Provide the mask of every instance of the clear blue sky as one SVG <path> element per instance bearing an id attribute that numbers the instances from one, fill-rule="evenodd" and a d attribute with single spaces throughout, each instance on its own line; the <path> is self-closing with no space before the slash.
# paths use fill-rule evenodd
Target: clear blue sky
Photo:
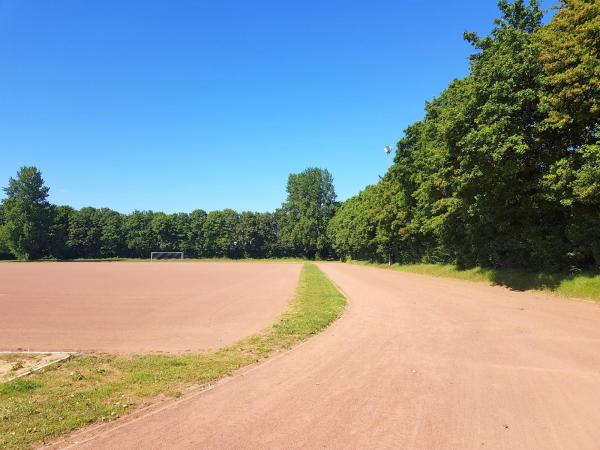
<path id="1" fill-rule="evenodd" d="M 75 206 L 106 206 L 124 212 L 143 208 L 171 212 L 202 209 L 273 210 L 284 200 L 287 175 L 313 165 L 331 170 L 339 197 L 342 201 L 379 179 L 392 160 L 383 153 L 383 146 L 396 144 L 406 126 L 422 117 L 424 102 L 437 95 L 452 79 L 466 75 L 470 48 L 461 38 L 466 29 L 486 34 L 498 13 L 495 0 L 415 1 L 160 1 L 0 0 L 0 185 L 5 186 L 21 165 L 36 165 L 43 171 L 53 203 Z"/>

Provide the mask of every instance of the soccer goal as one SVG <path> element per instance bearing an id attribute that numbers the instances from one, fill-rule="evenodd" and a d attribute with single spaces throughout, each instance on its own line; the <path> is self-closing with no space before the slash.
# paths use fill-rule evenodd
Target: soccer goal
<path id="1" fill-rule="evenodd" d="M 182 252 L 151 252 L 151 261 L 169 259 L 184 259 L 184 253 Z"/>

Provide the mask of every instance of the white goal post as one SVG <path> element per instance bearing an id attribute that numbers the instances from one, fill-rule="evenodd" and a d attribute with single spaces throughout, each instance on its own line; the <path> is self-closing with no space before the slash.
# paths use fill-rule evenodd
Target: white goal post
<path id="1" fill-rule="evenodd" d="M 166 259 L 184 259 L 184 253 L 182 252 L 170 252 L 161 251 L 157 252 L 151 252 L 151 261 Z"/>

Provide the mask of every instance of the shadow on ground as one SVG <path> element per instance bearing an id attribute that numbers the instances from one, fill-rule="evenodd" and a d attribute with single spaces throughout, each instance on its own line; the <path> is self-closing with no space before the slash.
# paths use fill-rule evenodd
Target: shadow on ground
<path id="1" fill-rule="evenodd" d="M 574 279 L 574 275 L 566 273 L 562 274 L 535 273 L 527 272 L 518 272 L 509 270 L 479 269 L 483 272 L 486 272 L 486 277 L 494 284 L 504 286 L 516 291 L 524 291 L 533 289 L 540 290 L 556 290 L 563 282 Z"/>

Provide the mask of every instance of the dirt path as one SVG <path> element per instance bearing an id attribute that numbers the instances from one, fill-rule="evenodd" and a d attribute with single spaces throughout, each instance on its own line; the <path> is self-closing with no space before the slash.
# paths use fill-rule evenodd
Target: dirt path
<path id="1" fill-rule="evenodd" d="M 336 448 L 501 449 L 600 449 L 600 306 L 587 302 L 558 299 L 535 294 L 511 292 L 499 287 L 342 264 L 321 264 L 321 268 L 343 289 L 351 302 L 346 314 L 327 331 L 290 352 L 227 380 L 209 391 L 167 403 L 160 408 L 72 437 L 71 442 L 79 442 L 82 448 Z"/>
<path id="2" fill-rule="evenodd" d="M 297 285 L 301 264 L 272 263 L 178 262 L 62 262 L 58 263 L 4 263 L 0 265 L 0 350 L 24 349 L 46 351 L 101 351 L 120 353 L 208 351 L 229 345 L 270 325 L 285 309 Z"/>

